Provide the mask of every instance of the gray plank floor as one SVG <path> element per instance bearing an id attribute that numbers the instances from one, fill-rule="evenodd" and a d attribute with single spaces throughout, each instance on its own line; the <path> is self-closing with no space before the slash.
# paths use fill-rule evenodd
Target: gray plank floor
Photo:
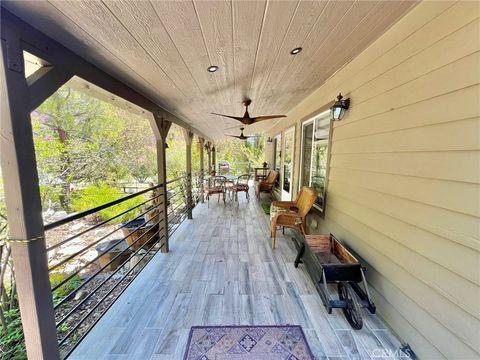
<path id="1" fill-rule="evenodd" d="M 390 354 L 397 349 L 400 343 L 377 317 L 364 312 L 364 328 L 359 331 L 352 330 L 340 310 L 334 310 L 332 315 L 327 314 L 313 285 L 302 265 L 297 269 L 292 265 L 296 255 L 292 241 L 280 234 L 275 251 L 270 249 L 269 220 L 254 198 L 249 203 L 240 195 L 240 203 L 229 202 L 217 204 L 216 198 L 210 200 L 210 209 L 204 203 L 194 209 L 194 219 L 185 221 L 171 239 L 171 251 L 167 254 L 158 254 L 148 265 L 75 350 L 69 359 L 182 359 L 190 327 L 196 325 L 245 325 L 297 324 L 302 326 L 316 359 L 368 359 Z"/>

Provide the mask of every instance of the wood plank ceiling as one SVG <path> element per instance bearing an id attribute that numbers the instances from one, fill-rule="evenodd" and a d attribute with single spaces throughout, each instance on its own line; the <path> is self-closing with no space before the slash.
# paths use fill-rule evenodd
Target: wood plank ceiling
<path id="1" fill-rule="evenodd" d="M 242 99 L 248 97 L 253 100 L 250 113 L 254 115 L 281 114 L 288 111 L 321 85 L 336 71 L 351 60 L 382 34 L 414 5 L 414 1 L 275 1 L 271 0 L 241 1 L 134 1 L 120 0 L 92 1 L 29 1 L 1 2 L 3 6 L 83 57 L 136 89 L 201 131 L 216 139 L 223 137 L 226 129 L 241 123 L 213 116 L 211 111 L 239 116 L 243 114 Z M 254 131 L 264 130 L 273 125 L 275 120 L 256 125 Z M 219 65 L 219 70 L 213 74 L 206 71 L 209 65 Z M 293 56 L 289 52 L 296 47 L 304 48 L 300 54 Z"/>

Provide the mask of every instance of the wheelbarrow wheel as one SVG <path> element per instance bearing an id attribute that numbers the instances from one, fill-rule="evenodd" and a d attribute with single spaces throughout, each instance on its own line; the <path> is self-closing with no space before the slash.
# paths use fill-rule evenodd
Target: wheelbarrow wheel
<path id="1" fill-rule="evenodd" d="M 342 309 L 346 318 L 349 323 L 354 329 L 359 330 L 363 327 L 363 322 L 360 311 L 361 309 L 357 299 L 351 287 L 348 283 L 340 282 L 338 285 L 338 294 L 340 300 L 346 301 L 347 307 Z"/>

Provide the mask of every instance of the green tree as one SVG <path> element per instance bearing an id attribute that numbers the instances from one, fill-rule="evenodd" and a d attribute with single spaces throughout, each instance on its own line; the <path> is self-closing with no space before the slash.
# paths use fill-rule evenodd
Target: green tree
<path id="1" fill-rule="evenodd" d="M 217 163 L 222 160 L 225 160 L 229 162 L 232 169 L 231 172 L 239 175 L 246 172 L 248 167 L 248 163 L 250 163 L 251 167 L 260 167 L 265 160 L 265 138 L 262 134 L 244 141 L 232 138 L 225 139 L 216 143 L 217 159 Z"/>
<path id="2" fill-rule="evenodd" d="M 156 154 L 154 137 L 149 124 L 146 119 L 115 107 L 110 104 L 64 86 L 43 103 L 32 115 L 32 120 L 38 169 L 44 206 L 51 206 L 51 203 L 59 203 L 62 208 L 68 211 L 71 198 L 70 194 L 72 187 L 99 183 L 103 181 L 113 183 L 134 179 L 138 182 L 144 182 L 156 175 Z"/>

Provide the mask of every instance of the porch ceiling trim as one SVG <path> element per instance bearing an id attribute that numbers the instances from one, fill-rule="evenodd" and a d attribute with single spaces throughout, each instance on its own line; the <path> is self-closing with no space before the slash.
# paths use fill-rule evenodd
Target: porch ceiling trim
<path id="1" fill-rule="evenodd" d="M 13 31 L 18 34 L 22 42 L 21 47 L 36 56 L 45 60 L 54 66 L 73 73 L 83 79 L 150 112 L 157 116 L 162 117 L 206 139 L 211 140 L 211 138 L 179 117 L 171 113 L 144 95 L 128 85 L 122 80 L 112 76 L 107 73 L 78 55 L 37 29 L 27 23 L 17 16 L 13 14 L 2 6 L 1 9 L 1 39 L 6 40 L 9 32 Z M 24 64 L 17 64 L 21 67 Z"/>

